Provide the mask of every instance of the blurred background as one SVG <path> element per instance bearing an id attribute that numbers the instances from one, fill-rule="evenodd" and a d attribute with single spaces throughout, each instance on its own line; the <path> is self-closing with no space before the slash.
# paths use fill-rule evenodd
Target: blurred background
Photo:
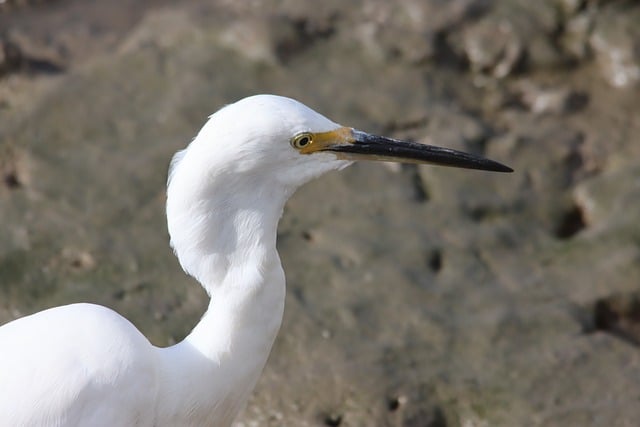
<path id="1" fill-rule="evenodd" d="M 131 320 L 157 346 L 171 345 L 185 337 L 206 308 L 207 298 L 195 281 L 185 276 L 169 248 L 164 213 L 166 172 L 171 155 L 189 142 L 210 114 L 225 104 L 254 93 L 274 93 L 298 99 L 337 122 L 372 132 L 475 152 L 512 166 L 516 172 L 509 175 L 423 166 L 362 163 L 309 184 L 292 197 L 279 227 L 279 248 L 289 284 L 284 324 L 263 376 L 237 426 L 465 426 L 635 426 L 640 415 L 640 2 L 617 0 L 505 0 L 303 1 L 0 0 L 0 323 L 52 306 L 85 300 L 109 306 Z"/>

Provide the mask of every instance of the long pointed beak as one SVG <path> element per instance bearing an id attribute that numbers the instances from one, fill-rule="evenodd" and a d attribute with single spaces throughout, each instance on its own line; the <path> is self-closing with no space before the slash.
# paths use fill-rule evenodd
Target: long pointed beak
<path id="1" fill-rule="evenodd" d="M 320 151 L 328 151 L 336 153 L 339 158 L 350 160 L 376 160 L 413 163 L 422 163 L 462 168 L 499 172 L 513 172 L 513 169 L 498 162 L 468 153 L 447 148 L 407 141 L 398 140 L 381 136 L 374 135 L 350 128 L 340 128 L 334 131 L 313 134 L 310 144 L 300 151 L 305 154 Z"/>

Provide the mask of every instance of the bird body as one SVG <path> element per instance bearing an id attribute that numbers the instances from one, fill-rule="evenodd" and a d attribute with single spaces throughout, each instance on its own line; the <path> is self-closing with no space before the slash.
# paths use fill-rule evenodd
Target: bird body
<path id="1" fill-rule="evenodd" d="M 49 309 L 0 326 L 0 426 L 229 426 L 245 404 L 262 371 L 282 321 L 285 296 L 285 278 L 276 248 L 277 225 L 287 199 L 300 185 L 328 171 L 340 169 L 361 158 L 435 163 L 486 170 L 510 171 L 496 162 L 450 150 L 379 137 L 342 127 L 293 99 L 261 94 L 233 103 L 215 113 L 187 148 L 175 155 L 170 168 L 167 193 L 167 218 L 171 244 L 184 270 L 198 280 L 211 298 L 207 312 L 184 341 L 167 348 L 154 347 L 128 320 L 108 308 L 90 304 L 75 304 Z"/>
<path id="2" fill-rule="evenodd" d="M 224 311 L 210 311 L 186 340 L 172 347 L 160 348 L 153 346 L 129 321 L 112 310 L 98 305 L 81 303 L 52 308 L 10 323 L 0 329 L 0 343 L 11 342 L 19 346 L 19 351 L 3 351 L 0 355 L 0 396 L 4 397 L 0 405 L 0 425 L 15 426 L 196 426 L 228 426 L 246 401 L 261 372 L 276 334 L 283 309 L 271 315 L 277 320 L 264 328 L 257 327 L 263 316 L 253 316 L 251 327 L 231 338 L 238 342 L 235 349 L 256 356 L 250 365 L 226 352 L 204 354 L 193 342 L 201 338 L 210 347 L 203 350 L 224 348 L 218 345 L 221 336 L 214 333 L 225 325 L 217 321 Z M 253 340 L 256 333 L 264 332 L 259 344 Z"/>
<path id="3" fill-rule="evenodd" d="M 153 404 L 157 387 L 156 363 L 149 363 L 158 357 L 149 342 L 129 321 L 108 308 L 91 304 L 74 304 L 45 310 L 9 323 L 0 328 L 0 426 L 66 426 L 77 425 L 98 426 L 153 425 L 153 420 L 144 420 L 144 410 Z M 127 408 L 123 412 L 112 408 Z"/>

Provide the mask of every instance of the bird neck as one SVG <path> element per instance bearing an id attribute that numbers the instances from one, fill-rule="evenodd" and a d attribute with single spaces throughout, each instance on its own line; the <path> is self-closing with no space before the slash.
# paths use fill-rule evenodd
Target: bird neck
<path id="1" fill-rule="evenodd" d="M 253 183 L 245 189 L 232 184 L 221 188 L 212 188 L 191 194 L 169 190 L 167 208 L 172 245 L 184 269 L 199 280 L 211 298 L 207 312 L 183 342 L 164 350 L 163 370 L 171 387 L 170 391 L 160 391 L 161 413 L 167 414 L 165 418 L 177 417 L 182 407 L 174 404 L 176 399 L 184 402 L 193 412 L 202 414 L 201 425 L 205 425 L 220 407 L 231 413 L 223 416 L 234 417 L 248 398 L 265 364 L 282 321 L 285 296 L 285 279 L 276 248 L 277 225 L 288 193 L 271 191 L 268 183 Z"/>
<path id="2" fill-rule="evenodd" d="M 241 174 L 229 173 L 217 179 L 213 178 L 203 183 L 197 179 L 199 167 L 194 171 L 181 169 L 170 181 L 167 200 L 167 217 L 172 246 L 184 270 L 197 279 L 211 297 L 242 287 L 252 287 L 260 284 L 262 271 L 275 263 L 279 264 L 276 248 L 277 225 L 285 203 L 293 189 L 283 189 L 281 185 Z"/>
<path id="3" fill-rule="evenodd" d="M 211 297 L 210 306 L 202 321 L 191 334 L 195 338 L 200 336 L 202 330 L 214 320 L 220 325 L 238 320 L 250 315 L 251 304 L 264 303 L 269 305 L 254 307 L 261 312 L 281 304 L 280 300 L 273 300 L 274 295 L 283 299 L 284 275 L 276 248 L 277 226 L 289 193 L 265 181 L 248 182 L 241 179 L 234 183 L 233 175 L 225 180 L 223 185 L 216 185 L 220 180 L 213 180 L 209 186 L 204 188 L 191 188 L 192 191 L 178 191 L 180 182 L 172 182 L 169 187 L 167 202 L 167 214 L 172 246 L 184 270 L 198 280 Z M 225 330 L 231 331 L 236 324 L 230 324 Z M 223 326 L 218 326 L 215 331 L 219 333 Z"/>
<path id="4" fill-rule="evenodd" d="M 265 274 L 265 285 L 219 292 L 212 297 L 207 311 L 195 328 L 183 341 L 172 347 L 160 349 L 161 375 L 157 403 L 157 421 L 159 425 L 221 425 L 230 425 L 244 406 L 256 384 L 265 365 L 282 320 L 285 294 L 284 275 L 281 268 L 276 268 Z"/>

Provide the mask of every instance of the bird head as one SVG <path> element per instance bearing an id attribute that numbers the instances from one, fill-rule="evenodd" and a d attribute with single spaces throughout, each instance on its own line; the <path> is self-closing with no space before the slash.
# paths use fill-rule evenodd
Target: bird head
<path id="1" fill-rule="evenodd" d="M 256 95 L 241 100 L 225 107 L 213 114 L 189 148 L 190 156 L 201 159 L 218 172 L 233 172 L 237 175 L 252 176 L 256 179 L 276 182 L 293 189 L 328 171 L 345 167 L 357 160 L 376 160 L 411 163 L 422 163 L 499 172 L 512 172 L 510 168 L 494 161 L 456 150 L 379 136 L 337 124 L 301 103 L 289 98 L 272 95 Z M 178 163 L 182 156 L 178 155 L 174 163 Z"/>

